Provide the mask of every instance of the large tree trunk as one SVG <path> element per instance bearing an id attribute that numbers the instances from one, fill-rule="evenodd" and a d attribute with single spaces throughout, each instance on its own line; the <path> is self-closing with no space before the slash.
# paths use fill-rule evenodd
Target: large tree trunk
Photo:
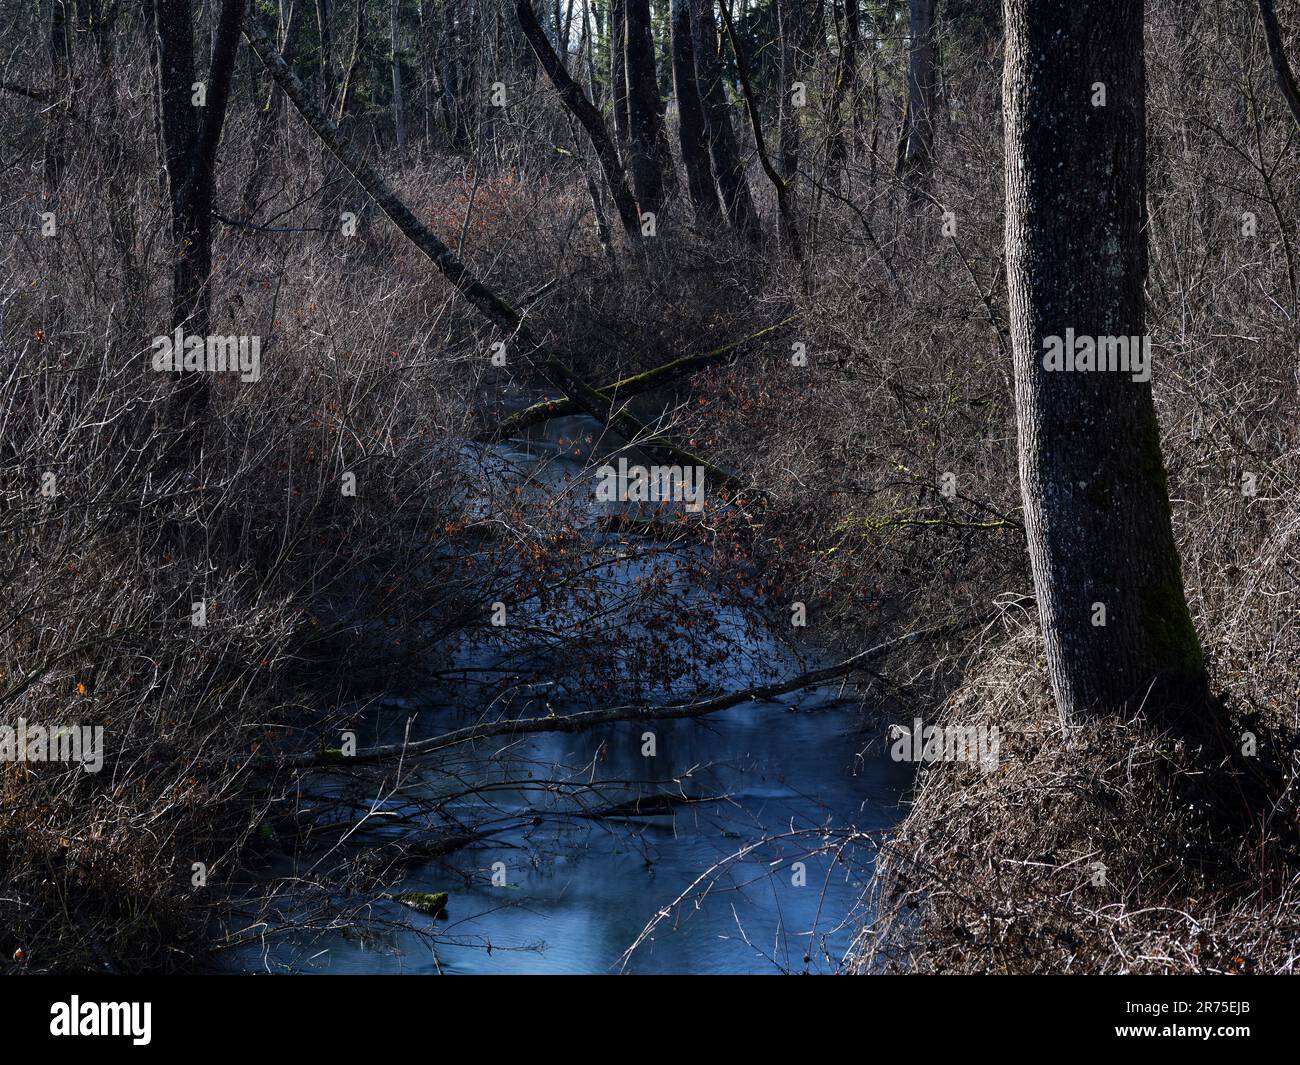
<path id="1" fill-rule="evenodd" d="M 1275 10 L 1274 0 L 1259 0 L 1259 7 L 1264 25 L 1266 40 L 1279 89 L 1298 126 L 1300 126 L 1300 91 L 1284 51 L 1282 33 Z"/>
<path id="2" fill-rule="evenodd" d="M 722 82 L 722 69 L 718 27 L 713 8 L 714 0 L 693 0 L 692 9 L 695 34 L 693 39 L 701 95 L 713 168 L 728 218 L 735 231 L 748 241 L 757 241 L 762 234 L 731 120 L 730 109 Z"/>
<path id="3" fill-rule="evenodd" d="M 401 73 L 399 36 L 400 32 L 399 0 L 390 0 L 390 37 L 394 122 L 396 146 L 399 155 L 404 153 L 406 142 L 405 114 Z"/>
<path id="4" fill-rule="evenodd" d="M 207 335 L 210 330 L 211 219 L 217 151 L 224 125 L 245 0 L 223 0 L 206 85 L 206 101 L 204 107 L 195 107 L 190 98 L 196 78 L 192 9 L 189 0 L 156 0 L 155 21 L 158 43 L 162 136 L 172 216 L 172 250 L 173 272 L 171 325 L 193 335 Z M 172 416 L 189 433 L 207 406 L 207 378 L 203 373 L 177 373 Z"/>
<path id="5" fill-rule="evenodd" d="M 352 113 L 356 96 L 356 85 L 364 59 L 367 42 L 367 0 L 356 0 L 356 17 L 354 26 L 353 45 L 351 56 L 344 79 L 338 109 L 338 121 L 341 125 L 344 118 Z"/>
<path id="6" fill-rule="evenodd" d="M 697 225 L 709 229 L 719 221 L 721 211 L 709 156 L 709 144 L 696 70 L 693 40 L 692 0 L 671 0 L 671 26 L 674 84 L 677 103 L 681 153 L 688 180 L 688 186 Z"/>
<path id="7" fill-rule="evenodd" d="M 898 147 L 897 174 L 912 185 L 923 186 L 928 182 L 933 166 L 934 135 L 937 77 L 937 53 L 935 37 L 935 14 L 936 0 L 910 0 L 910 42 L 906 108 Z"/>
<path id="8" fill-rule="evenodd" d="M 642 212 L 658 212 L 662 207 L 666 193 L 675 185 L 670 152 L 666 152 L 667 144 L 663 118 L 664 108 L 658 89 L 654 45 L 651 29 L 649 0 L 624 0 L 626 20 L 626 69 L 630 118 L 632 169 L 638 204 Z"/>
<path id="9" fill-rule="evenodd" d="M 1145 216 L 1145 81 L 1142 0 L 1005 0 L 1006 250 L 1025 522 L 1045 644 L 1048 674 L 1063 718 L 1146 706 L 1175 711 L 1202 703 L 1205 693 L 1204 663 L 1183 593 L 1151 385 L 1126 372 L 1047 370 L 1043 359 L 1057 337 L 1144 337 Z M 1106 85 L 1106 105 L 1092 106 L 1093 86 Z"/>
<path id="10" fill-rule="evenodd" d="M 625 0 L 610 0 L 610 25 L 609 40 L 611 93 L 616 135 L 620 146 L 625 151 L 631 139 L 626 70 L 626 25 Z"/>
<path id="11" fill-rule="evenodd" d="M 778 126 L 778 160 L 779 172 L 793 190 L 793 183 L 798 172 L 801 133 L 800 120 L 801 106 L 796 106 L 792 99 L 795 85 L 800 79 L 802 64 L 801 45 L 805 31 L 804 0 L 778 0 L 778 39 L 780 50 L 781 86 Z"/>

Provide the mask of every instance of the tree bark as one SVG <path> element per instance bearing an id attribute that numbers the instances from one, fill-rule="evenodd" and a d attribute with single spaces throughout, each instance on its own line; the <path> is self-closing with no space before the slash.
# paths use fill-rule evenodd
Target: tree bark
<path id="1" fill-rule="evenodd" d="M 621 148 L 626 151 L 631 139 L 626 69 L 626 27 L 625 0 L 610 0 L 610 30 L 609 37 L 611 93 L 616 135 Z"/>
<path id="2" fill-rule="evenodd" d="M 52 0 L 49 41 L 50 67 L 49 109 L 48 113 L 44 162 L 44 190 L 46 198 L 51 201 L 57 198 L 65 175 L 67 162 L 68 122 L 72 94 L 69 37 L 70 28 L 67 16 L 67 6 L 72 0 Z"/>
<path id="3" fill-rule="evenodd" d="M 390 0 L 390 40 L 394 122 L 396 146 L 399 156 L 404 153 L 406 142 L 406 129 L 400 59 L 400 46 L 399 41 L 400 21 L 399 0 Z"/>
<path id="4" fill-rule="evenodd" d="M 778 153 L 779 171 L 792 190 L 798 169 L 800 148 L 800 108 L 792 103 L 795 83 L 799 82 L 802 64 L 801 45 L 805 29 L 803 0 L 778 0 L 778 38 L 780 51 L 781 87 L 778 127 Z"/>
<path id="5" fill-rule="evenodd" d="M 1021 477 L 1027 537 L 1046 648 L 1047 670 L 1063 720 L 1145 706 L 1177 714 L 1204 707 L 1206 683 L 1201 651 L 1184 597 L 1151 386 L 1127 372 L 1048 370 L 1043 360 L 1053 337 L 1144 337 L 1145 217 L 1145 80 L 1142 0 L 1005 0 L 1006 249 Z M 1106 106 L 1092 106 L 1093 86 L 1106 85 Z"/>
<path id="6" fill-rule="evenodd" d="M 695 0 L 671 0 L 671 28 L 674 83 L 677 103 L 680 147 L 696 222 L 701 228 L 713 228 L 720 219 L 721 211 L 709 155 L 709 143 L 697 77 L 694 51 L 691 6 Z"/>
<path id="7" fill-rule="evenodd" d="M 356 92 L 356 83 L 364 57 L 367 38 L 367 28 L 366 21 L 367 7 L 366 0 L 356 0 L 356 15 L 352 53 L 344 79 L 338 109 L 338 122 L 342 123 L 343 119 L 352 113 Z"/>
<path id="8" fill-rule="evenodd" d="M 898 148 L 897 175 L 909 183 L 924 187 L 932 174 L 934 143 L 934 120 L 937 78 L 935 30 L 935 14 L 936 0 L 910 0 L 909 33 L 910 37 L 907 103 Z"/>
<path id="9" fill-rule="evenodd" d="M 192 18 L 190 0 L 157 0 L 156 21 L 159 44 L 163 135 L 166 167 L 172 210 L 173 250 L 173 328 L 186 323 L 195 331 L 207 333 L 208 317 L 207 280 L 211 267 L 210 226 L 216 150 L 224 122 L 243 7 L 239 0 L 224 0 L 218 25 L 217 48 L 212 57 L 204 107 L 194 107 L 191 98 L 196 78 Z"/>
<path id="10" fill-rule="evenodd" d="M 663 103 L 658 90 L 653 38 L 651 28 L 649 0 L 624 0 L 626 21 L 626 68 L 630 117 L 632 172 L 639 207 L 642 212 L 661 211 L 666 194 L 673 183 L 670 176 L 671 154 L 665 163 L 666 136 L 663 119 Z"/>
<path id="11" fill-rule="evenodd" d="M 172 327 L 193 335 L 208 335 L 210 328 L 211 218 L 217 154 L 229 98 L 245 0 L 223 0 L 215 34 L 203 108 L 192 104 L 192 87 L 196 80 L 191 0 L 156 0 L 154 18 L 158 44 L 161 126 L 172 218 Z M 208 399 L 208 378 L 204 373 L 175 371 L 168 417 L 182 437 L 181 449 L 185 459 L 193 459 L 198 451 Z"/>
<path id="12" fill-rule="evenodd" d="M 1266 39 L 1271 60 L 1280 90 L 1298 126 L 1300 126 L 1300 92 L 1286 56 L 1283 45 L 1282 33 L 1276 14 L 1274 0 L 1259 0 L 1259 6 L 1264 25 Z"/>
<path id="13" fill-rule="evenodd" d="M 731 119 L 730 109 L 722 82 L 722 68 L 718 28 L 713 8 L 714 0 L 693 0 L 692 9 L 696 65 L 713 169 L 730 224 L 746 241 L 755 242 L 761 238 L 761 231 Z"/>
<path id="14" fill-rule="evenodd" d="M 603 87 L 597 75 L 594 58 L 596 35 L 596 29 L 590 3 L 584 3 L 583 8 L 582 34 L 580 44 L 580 53 L 586 61 L 588 87 L 593 105 L 599 112 L 603 106 Z"/>
<path id="15" fill-rule="evenodd" d="M 531 6 L 531 0 L 517 0 L 516 13 L 525 36 L 564 105 L 585 129 L 595 151 L 628 238 L 635 242 L 641 237 L 640 218 L 615 148 L 599 114 L 569 73 L 549 42 Z"/>

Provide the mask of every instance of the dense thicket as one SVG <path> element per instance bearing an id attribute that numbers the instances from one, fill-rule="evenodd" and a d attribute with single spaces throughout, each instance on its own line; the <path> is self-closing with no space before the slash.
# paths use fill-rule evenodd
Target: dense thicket
<path id="1" fill-rule="evenodd" d="M 873 743 L 913 713 L 1003 730 L 1005 772 L 930 766 L 884 865 L 880 909 L 857 963 L 968 970 L 1293 970 L 1300 917 L 1294 846 L 1295 663 L 1300 660 L 1299 127 L 1292 109 L 1300 3 L 1167 0 L 1125 4 L 1128 66 L 1076 47 L 1069 87 L 1108 81 L 1111 158 L 1071 155 L 1051 138 L 1098 133 L 1090 98 L 1079 122 L 1036 128 L 1039 175 L 1055 150 L 1085 173 L 1070 189 L 1082 197 L 1122 183 L 1115 233 L 1101 210 L 1011 263 L 1004 252 L 1004 136 L 1004 31 L 997 4 L 888 0 L 322 0 L 274 4 L 0 2 L 0 338 L 6 357 L 0 380 L 0 720 L 103 725 L 107 768 L 0 764 L 0 948 L 34 968 L 188 969 L 207 955 L 211 918 L 310 834 L 301 766 L 330 760 L 341 729 L 366 730 L 377 701 L 422 687 L 507 720 L 543 680 L 596 707 L 662 699 L 729 647 L 704 614 L 677 610 L 668 631 L 627 639 L 634 620 L 662 622 L 682 543 L 705 546 L 693 582 L 786 626 L 792 601 L 807 604 L 810 635 L 830 654 L 922 627 L 943 630 L 858 676 Z M 1121 248 L 1124 322 L 1152 335 L 1154 379 L 1132 420 L 1169 507 L 1123 488 L 1115 514 L 1155 513 L 1126 531 L 1168 562 L 1171 535 L 1214 703 L 1213 736 L 1174 731 L 1126 706 L 1082 722 L 1060 718 L 1059 651 L 1045 656 L 1025 533 L 1053 535 L 1023 509 L 1011 349 L 1035 340 L 1013 305 L 1026 279 L 1086 270 L 1098 301 L 1114 303 L 1095 258 Z M 635 597 L 613 603 L 569 492 L 524 488 L 488 445 L 509 413 L 540 398 L 646 425 L 658 446 L 711 464 L 706 519 L 636 529 L 648 572 Z M 154 343 L 176 330 L 260 339 L 260 379 L 153 370 Z M 317 892 L 306 926 L 364 909 L 394 879 L 397 859 L 379 850 L 299 879 Z M 272 41 L 347 152 L 330 150 L 237 32 L 241 23 Z M 1072 471 L 1105 464 L 1112 439 L 1101 428 L 1051 440 Z M 507 676 L 451 668 L 467 644 L 505 648 L 534 665 Z M 464 827 L 434 804 L 420 846 L 463 846 Z M 383 179 L 411 222 L 395 228 L 349 153 Z M 493 627 L 492 604 L 530 602 L 529 625 Z M 239 907 L 266 916 L 282 903 L 264 884 Z M 1138 103 L 1144 103 L 1145 158 L 1131 153 Z M 649 384 L 635 374 L 700 355 Z"/>

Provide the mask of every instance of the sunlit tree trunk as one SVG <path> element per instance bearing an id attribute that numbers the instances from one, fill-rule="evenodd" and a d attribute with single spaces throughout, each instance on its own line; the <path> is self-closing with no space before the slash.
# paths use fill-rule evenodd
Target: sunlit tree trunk
<path id="1" fill-rule="evenodd" d="M 330 0 L 315 0 L 315 8 L 319 38 L 318 97 L 323 107 L 328 111 L 331 107 L 335 87 L 332 12 Z"/>
<path id="2" fill-rule="evenodd" d="M 344 79 L 338 109 L 338 120 L 341 124 L 343 118 L 352 113 L 356 95 L 356 85 L 364 58 L 367 39 L 367 0 L 356 0 L 356 10 L 352 53 Z"/>

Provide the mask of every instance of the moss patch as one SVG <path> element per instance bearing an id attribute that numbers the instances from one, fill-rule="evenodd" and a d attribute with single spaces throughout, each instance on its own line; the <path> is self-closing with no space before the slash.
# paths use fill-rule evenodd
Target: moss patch
<path id="1" fill-rule="evenodd" d="M 388 897 L 430 917 L 439 917 L 444 915 L 449 896 L 448 892 L 427 893 L 423 892 L 404 892 Z"/>

